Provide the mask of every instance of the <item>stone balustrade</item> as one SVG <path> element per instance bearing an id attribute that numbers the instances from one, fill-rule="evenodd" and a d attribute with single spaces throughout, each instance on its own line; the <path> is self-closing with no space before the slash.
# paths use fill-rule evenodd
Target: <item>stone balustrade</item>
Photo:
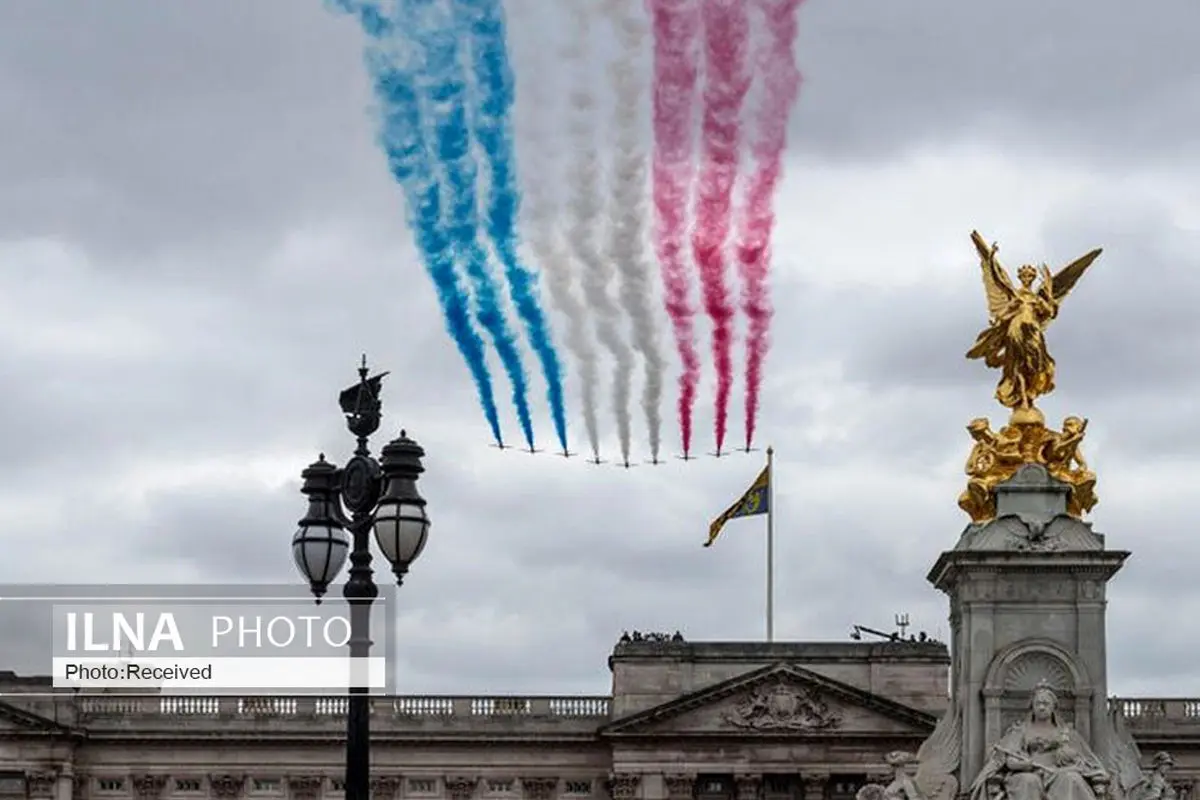
<path id="1" fill-rule="evenodd" d="M 77 698 L 78 722 L 90 731 L 101 733 L 201 730 L 211 726 L 223 730 L 260 731 L 264 734 L 324 730 L 339 731 L 344 727 L 349 699 L 344 696 L 266 696 L 246 697 L 226 696 L 82 695 Z M 485 732 L 573 737 L 591 734 L 610 717 L 611 698 L 603 696 L 547 696 L 525 697 L 503 696 L 396 696 L 369 698 L 374 730 L 383 733 L 424 735 L 442 733 Z"/>
<path id="2" fill-rule="evenodd" d="M 347 709 L 346 696 L 288 696 L 240 697 L 228 696 L 82 695 L 76 698 L 79 722 L 91 729 L 115 726 L 148 728 L 185 724 L 194 729 L 208 721 L 237 725 L 239 720 L 261 727 L 271 721 L 280 728 L 342 726 Z M 607 696 L 413 696 L 371 697 L 371 712 L 379 730 L 424 732 L 472 727 L 535 731 L 545 728 L 567 733 L 591 731 L 611 717 L 611 698 Z M 1184 734 L 1200 736 L 1200 699 L 1178 698 L 1110 698 L 1110 707 L 1121 711 L 1130 729 L 1137 734 Z"/>
<path id="3" fill-rule="evenodd" d="M 1134 731 L 1166 731 L 1186 729 L 1192 732 L 1200 733 L 1200 699 L 1192 698 L 1110 698 L 1110 710 L 1119 709 L 1130 729 Z"/>

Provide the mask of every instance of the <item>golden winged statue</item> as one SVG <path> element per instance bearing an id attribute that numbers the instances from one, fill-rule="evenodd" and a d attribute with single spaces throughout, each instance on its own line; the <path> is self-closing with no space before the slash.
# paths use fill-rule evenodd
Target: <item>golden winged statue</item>
<path id="1" fill-rule="evenodd" d="M 1055 363 L 1046 346 L 1045 331 L 1058 314 L 1061 303 L 1102 251 L 1096 248 L 1052 275 L 1045 263 L 1037 268 L 1026 263 L 1016 271 L 1020 286 L 1016 288 L 997 258 L 998 244 L 988 246 L 979 232 L 972 232 L 971 238 L 979 254 L 990 319 L 989 325 L 979 336 L 967 355 L 968 359 L 983 359 L 987 367 L 1002 369 L 1002 375 L 996 391 L 996 398 L 1004 407 L 1012 409 L 1014 424 L 1043 422 L 1043 417 L 1034 405 L 1035 399 L 1054 390 Z M 1033 288 L 1040 275 L 1040 284 Z"/>
<path id="2" fill-rule="evenodd" d="M 977 231 L 970 235 L 979 255 L 990 320 L 967 354 L 967 359 L 982 359 L 989 368 L 1002 370 L 995 396 L 1001 405 L 1011 410 L 1010 421 L 998 432 L 992 432 L 986 419 L 977 419 L 967 428 L 976 444 L 965 468 L 970 481 L 958 504 L 978 523 L 995 514 L 994 486 L 1012 476 L 1023 463 L 1037 463 L 1046 467 L 1050 474 L 1072 486 L 1067 512 L 1080 517 L 1097 503 L 1094 491 L 1095 477 L 1079 452 L 1087 421 L 1068 416 L 1060 433 L 1046 428 L 1043 414 L 1034 403 L 1055 389 L 1055 362 L 1047 349 L 1045 331 L 1058 314 L 1062 302 L 1102 251 L 1096 248 L 1053 274 L 1047 266 L 1022 265 L 1016 272 L 1017 286 L 997 259 L 998 244 L 989 245 Z"/>

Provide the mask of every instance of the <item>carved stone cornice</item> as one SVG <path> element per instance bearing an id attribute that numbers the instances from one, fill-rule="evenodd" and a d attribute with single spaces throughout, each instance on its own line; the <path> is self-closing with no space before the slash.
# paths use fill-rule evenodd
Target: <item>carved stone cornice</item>
<path id="1" fill-rule="evenodd" d="M 446 793 L 450 800 L 470 800 L 474 795 L 479 782 L 478 777 L 458 776 L 447 776 L 443 781 Z"/>
<path id="2" fill-rule="evenodd" d="M 761 793 L 763 780 L 761 775 L 757 774 L 740 774 L 735 776 L 736 796 L 736 800 L 758 800 Z"/>
<path id="3" fill-rule="evenodd" d="M 28 797 L 33 798 L 53 797 L 56 792 L 57 774 L 50 771 L 28 771 L 25 776 Z"/>
<path id="4" fill-rule="evenodd" d="M 612 800 L 634 800 L 640 787 L 641 775 L 629 773 L 615 773 L 610 775 L 607 784 L 609 794 Z"/>
<path id="5" fill-rule="evenodd" d="M 316 800 L 320 795 L 324 780 L 319 776 L 289 776 L 286 780 L 290 798 L 294 800 Z"/>
<path id="6" fill-rule="evenodd" d="M 400 776 L 396 775 L 389 775 L 371 778 L 369 785 L 371 800 L 393 800 L 399 790 L 402 780 Z"/>
<path id="7" fill-rule="evenodd" d="M 559 781 L 558 777 L 551 777 L 539 776 L 539 777 L 520 778 L 521 789 L 524 800 L 550 800 L 558 786 Z"/>
<path id="8" fill-rule="evenodd" d="M 694 797 L 696 774 L 679 774 L 665 774 L 664 779 L 668 800 L 689 800 Z"/>
<path id="9" fill-rule="evenodd" d="M 157 800 L 162 794 L 167 782 L 167 776 L 159 774 L 135 774 L 130 777 L 135 797 L 139 800 Z"/>
<path id="10" fill-rule="evenodd" d="M 209 783 L 213 796 L 221 800 L 234 800 L 242 795 L 246 781 L 246 777 L 227 774 L 209 775 Z"/>

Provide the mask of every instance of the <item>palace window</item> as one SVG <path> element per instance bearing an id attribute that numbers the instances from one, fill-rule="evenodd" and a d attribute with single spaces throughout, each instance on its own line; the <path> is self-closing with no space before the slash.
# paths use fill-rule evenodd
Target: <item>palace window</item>
<path id="1" fill-rule="evenodd" d="M 408 779 L 407 790 L 408 794 L 421 795 L 431 795 L 436 793 L 437 785 L 435 779 L 422 778 L 418 779 Z"/>
<path id="2" fill-rule="evenodd" d="M 344 793 L 345 789 L 345 779 L 333 778 L 330 781 L 331 792 Z"/>
<path id="3" fill-rule="evenodd" d="M 572 796 L 588 796 L 592 794 L 592 781 L 588 780 L 566 780 L 564 786 L 564 794 Z"/>
<path id="4" fill-rule="evenodd" d="M 698 793 L 703 794 L 725 794 L 729 792 L 730 788 L 728 781 L 722 776 L 700 776 L 697 780 Z"/>
<path id="5" fill-rule="evenodd" d="M 202 791 L 202 781 L 198 778 L 179 778 L 174 780 L 174 791 L 178 793 L 196 793 Z"/>
<path id="6" fill-rule="evenodd" d="M 280 793 L 282 789 L 282 781 L 278 778 L 256 778 L 252 780 L 251 788 L 253 792 L 257 793 L 272 794 Z"/>
<path id="7" fill-rule="evenodd" d="M 487 792 L 494 795 L 506 795 L 514 793 L 514 781 L 510 779 L 506 780 L 487 780 Z"/>
<path id="8" fill-rule="evenodd" d="M 111 793 L 124 792 L 126 789 L 126 783 L 124 778 L 99 778 L 97 781 L 97 791 Z"/>

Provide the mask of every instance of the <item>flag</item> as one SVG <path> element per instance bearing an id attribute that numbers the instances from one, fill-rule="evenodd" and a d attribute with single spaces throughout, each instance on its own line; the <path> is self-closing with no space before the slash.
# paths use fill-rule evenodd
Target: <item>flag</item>
<path id="1" fill-rule="evenodd" d="M 710 524 L 708 539 L 704 546 L 709 548 L 716 539 L 727 522 L 732 519 L 766 514 L 770 514 L 770 490 L 771 468 L 768 464 L 745 493 L 723 513 Z"/>

